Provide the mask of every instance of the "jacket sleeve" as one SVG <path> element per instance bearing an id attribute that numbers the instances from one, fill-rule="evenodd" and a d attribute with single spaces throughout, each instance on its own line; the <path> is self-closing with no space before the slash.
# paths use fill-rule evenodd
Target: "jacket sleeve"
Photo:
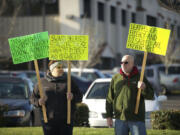
<path id="1" fill-rule="evenodd" d="M 144 83 L 146 84 L 146 88 L 145 89 L 141 91 L 142 95 L 145 99 L 149 99 L 150 100 L 154 99 L 154 91 L 151 85 L 147 79 L 146 78 L 145 76 L 144 78 Z"/>
<path id="2" fill-rule="evenodd" d="M 114 81 L 112 78 L 110 85 L 106 99 L 106 116 L 107 118 L 110 117 L 112 118 L 113 116 L 113 107 L 114 93 Z"/>
<path id="3" fill-rule="evenodd" d="M 39 93 L 38 84 L 36 84 L 34 88 L 33 92 L 30 98 L 31 105 L 32 104 L 36 106 L 36 107 L 40 107 L 39 102 L 38 101 L 40 97 Z"/>
<path id="4" fill-rule="evenodd" d="M 82 102 L 82 94 L 79 89 L 77 85 L 75 84 L 73 80 L 71 80 L 72 87 L 71 91 L 73 94 L 73 99 L 75 103 L 79 103 Z"/>

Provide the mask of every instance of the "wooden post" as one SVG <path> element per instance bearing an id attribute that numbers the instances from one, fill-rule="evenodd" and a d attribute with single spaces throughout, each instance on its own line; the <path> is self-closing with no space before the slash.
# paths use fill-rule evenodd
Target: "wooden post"
<path id="1" fill-rule="evenodd" d="M 42 88 L 42 86 L 40 78 L 38 64 L 37 60 L 34 60 L 34 63 L 37 77 L 38 82 L 38 86 L 40 95 L 40 98 L 43 98 L 44 94 Z M 48 122 L 46 113 L 46 109 L 45 105 L 42 105 L 42 109 L 44 121 L 46 124 Z"/>
<path id="2" fill-rule="evenodd" d="M 70 93 L 71 91 L 71 63 L 72 62 L 68 61 L 68 88 L 67 92 Z M 70 124 L 71 122 L 71 100 L 69 100 L 71 99 L 67 100 L 67 104 L 68 102 L 67 107 L 67 124 Z"/>
<path id="3" fill-rule="evenodd" d="M 144 72 L 146 64 L 147 56 L 148 53 L 146 52 L 144 52 L 144 56 L 143 61 L 141 72 L 140 81 L 143 81 L 144 76 Z M 139 105 L 140 101 L 141 91 L 141 89 L 138 89 L 138 92 L 136 101 L 135 114 L 138 114 Z"/>

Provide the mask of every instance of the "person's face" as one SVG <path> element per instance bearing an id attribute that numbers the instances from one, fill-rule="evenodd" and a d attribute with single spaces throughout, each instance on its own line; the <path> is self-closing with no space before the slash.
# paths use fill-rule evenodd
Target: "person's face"
<path id="1" fill-rule="evenodd" d="M 61 64 L 58 65 L 53 69 L 52 74 L 58 76 L 59 76 L 63 75 L 64 71 L 63 69 L 63 65 Z"/>
<path id="2" fill-rule="evenodd" d="M 124 56 L 121 61 L 121 67 L 124 73 L 130 73 L 131 72 L 134 65 L 134 62 L 130 57 Z"/>

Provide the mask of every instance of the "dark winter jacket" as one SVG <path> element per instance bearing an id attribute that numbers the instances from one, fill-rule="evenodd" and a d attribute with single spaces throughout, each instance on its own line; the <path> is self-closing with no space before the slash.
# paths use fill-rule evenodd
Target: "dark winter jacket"
<path id="1" fill-rule="evenodd" d="M 138 82 L 140 79 L 140 75 L 136 67 L 134 67 L 130 75 L 128 76 L 125 75 L 121 68 L 120 73 L 119 73 L 113 76 L 108 93 L 106 100 L 106 113 L 107 117 L 111 117 L 112 119 L 113 115 L 116 119 L 131 121 L 145 121 L 145 106 L 144 99 L 153 99 L 154 95 L 154 92 L 150 84 L 145 77 L 143 81 L 146 85 L 146 87 L 145 89 L 141 91 L 140 105 L 139 106 L 138 114 L 135 114 L 135 109 L 137 94 L 138 89 L 137 86 Z"/>
<path id="2" fill-rule="evenodd" d="M 66 97 L 67 89 L 67 76 L 64 72 L 63 76 L 59 77 L 54 77 L 48 72 L 46 76 L 46 77 L 41 79 L 42 87 L 45 97 L 47 98 L 45 102 L 47 116 L 48 120 L 53 119 L 66 119 L 67 117 L 67 95 Z M 79 89 L 73 81 L 72 79 L 71 81 L 71 91 L 73 94 L 73 98 L 71 102 L 71 117 L 73 120 L 75 109 L 75 104 L 82 101 L 82 95 L 79 90 Z M 40 98 L 38 87 L 38 85 L 36 85 L 33 91 L 33 93 L 31 97 L 31 103 L 35 105 L 37 107 L 41 107 L 38 101 Z"/>

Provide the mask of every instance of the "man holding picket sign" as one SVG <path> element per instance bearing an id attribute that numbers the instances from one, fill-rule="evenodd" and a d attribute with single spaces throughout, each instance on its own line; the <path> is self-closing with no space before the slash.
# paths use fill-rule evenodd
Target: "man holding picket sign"
<path id="1" fill-rule="evenodd" d="M 72 135 L 73 133 L 73 123 L 76 104 L 76 103 L 81 102 L 82 98 L 82 94 L 81 94 L 79 89 L 76 85 L 71 78 L 70 71 L 68 71 L 68 74 L 65 74 L 63 69 L 64 65 L 62 60 L 75 60 L 80 59 L 79 57 L 84 55 L 80 53 L 77 54 L 77 50 L 83 53 L 86 53 L 87 45 L 88 41 L 87 43 L 86 37 L 82 36 L 76 36 L 54 35 L 50 35 L 49 46 L 49 59 L 51 60 L 48 66 L 50 68 L 49 69 L 46 74 L 45 78 L 41 79 L 43 89 L 44 93 L 45 96 L 40 98 L 39 96 L 38 87 L 36 86 L 34 90 L 31 98 L 31 102 L 35 105 L 41 107 L 39 106 L 45 105 L 47 109 L 47 113 L 48 123 L 43 123 L 42 122 L 43 126 L 44 135 Z M 70 62 L 68 61 L 68 68 L 70 68 Z"/>
<path id="2" fill-rule="evenodd" d="M 127 44 L 127 48 L 144 51 L 144 57 L 142 67 L 141 74 L 139 74 L 137 69 L 134 65 L 134 57 L 130 55 L 126 55 L 122 58 L 121 62 L 121 66 L 120 73 L 114 75 L 111 82 L 106 100 L 106 111 L 107 123 L 109 127 L 113 126 L 112 118 L 115 118 L 115 135 L 128 135 L 130 130 L 132 135 L 146 135 L 145 120 L 145 106 L 144 99 L 153 99 L 154 92 L 151 86 L 146 78 L 144 78 L 144 73 L 146 62 L 147 52 L 156 53 L 156 54 L 165 55 L 169 38 L 170 31 L 165 29 L 153 27 L 131 23 L 130 26 Z"/>
<path id="3" fill-rule="evenodd" d="M 43 127 L 45 135 L 72 135 L 73 133 L 73 124 L 75 108 L 75 104 L 82 101 L 82 96 L 78 88 L 71 78 L 71 64 L 70 60 L 87 60 L 88 58 L 88 36 L 72 35 L 50 35 L 49 48 L 49 59 L 52 60 L 49 64 L 49 70 L 47 73 L 46 78 L 42 80 L 43 84 L 43 88 L 46 94 L 47 98 L 37 98 L 36 91 L 33 96 L 37 104 L 41 105 L 45 104 L 47 107 L 48 117 L 49 115 L 49 121 L 48 123 L 44 123 Z M 63 73 L 63 65 L 62 60 L 67 61 L 68 65 L 68 74 Z"/>
<path id="4" fill-rule="evenodd" d="M 71 92 L 67 92 L 68 83 L 67 76 L 64 72 L 63 67 L 63 62 L 61 61 L 50 61 L 48 66 L 49 68 L 44 79 L 43 77 L 41 80 L 44 93 L 44 97 L 40 98 L 39 93 L 39 91 L 37 85 L 36 85 L 31 98 L 31 101 L 35 106 L 40 107 L 43 105 L 45 105 L 47 109 L 47 113 L 48 123 L 46 123 L 42 122 L 43 129 L 44 133 L 44 135 L 72 135 L 73 131 L 73 121 L 76 103 L 81 102 L 82 98 L 82 94 L 81 94 L 79 89 L 73 81 L 72 80 L 71 87 L 72 91 Z M 67 123 L 67 100 L 70 100 L 72 105 L 71 106 L 71 123 Z"/>

